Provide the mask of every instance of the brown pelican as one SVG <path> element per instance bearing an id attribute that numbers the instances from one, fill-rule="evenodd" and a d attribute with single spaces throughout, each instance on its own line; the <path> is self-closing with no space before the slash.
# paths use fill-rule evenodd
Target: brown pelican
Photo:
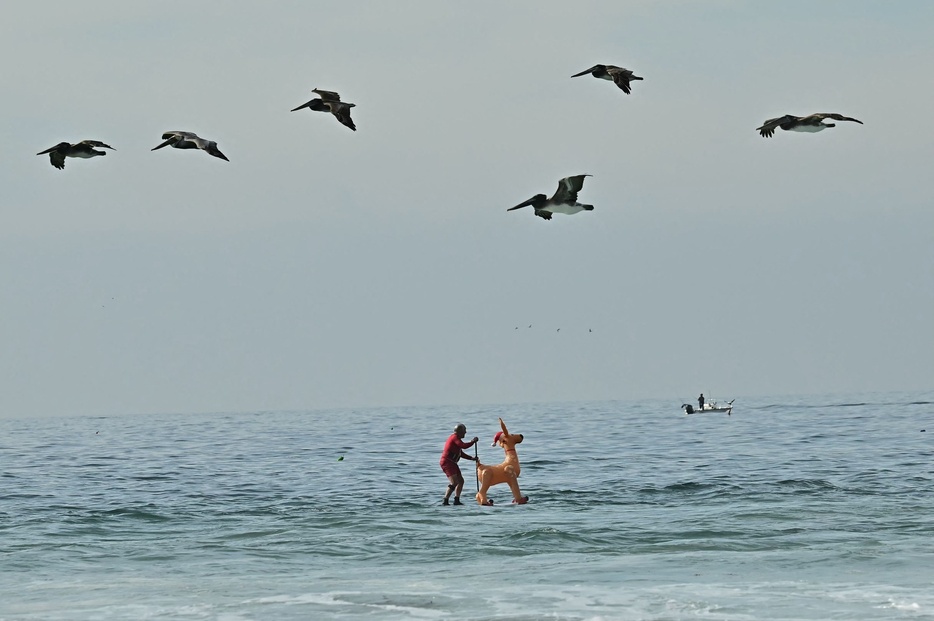
<path id="1" fill-rule="evenodd" d="M 152 151 L 168 146 L 179 149 L 200 149 L 205 151 L 211 155 L 229 161 L 227 157 L 219 150 L 216 142 L 204 139 L 191 132 L 179 131 L 169 131 L 162 134 L 164 142 L 152 149 Z"/>
<path id="2" fill-rule="evenodd" d="M 559 181 L 558 188 L 552 197 L 548 198 L 543 194 L 538 194 L 518 205 L 507 210 L 511 211 L 527 206 L 533 206 L 535 215 L 547 220 L 551 219 L 553 213 L 561 213 L 569 215 L 575 214 L 581 211 L 590 211 L 595 208 L 591 205 L 585 205 L 577 202 L 578 193 L 582 188 L 584 178 L 593 175 L 582 174 L 563 178 Z"/>
<path id="3" fill-rule="evenodd" d="M 643 80 L 642 77 L 635 76 L 633 72 L 627 69 L 621 67 L 610 65 L 597 64 L 588 69 L 570 77 L 578 77 L 587 74 L 593 75 L 593 77 L 612 81 L 622 90 L 627 94 L 631 93 L 630 86 L 630 82 L 634 80 Z"/>
<path id="4" fill-rule="evenodd" d="M 787 115 L 767 120 L 762 126 L 757 129 L 762 137 L 771 137 L 777 127 L 783 130 L 814 133 L 830 127 L 835 127 L 835 124 L 822 122 L 826 118 L 843 121 L 851 121 L 864 124 L 859 120 L 836 113 L 817 113 L 802 117 L 791 115 Z"/>
<path id="5" fill-rule="evenodd" d="M 95 147 L 116 150 L 110 146 L 100 141 L 92 140 L 85 140 L 75 144 L 71 144 L 67 142 L 62 142 L 37 154 L 38 155 L 49 154 L 51 165 L 59 169 L 64 169 L 66 157 L 83 158 L 89 158 L 106 155 L 105 151 L 96 150 Z"/>
<path id="6" fill-rule="evenodd" d="M 337 92 L 323 90 L 315 88 L 311 91 L 321 97 L 313 99 L 292 110 L 293 112 L 307 107 L 311 110 L 329 112 L 335 116 L 338 121 L 352 130 L 356 131 L 356 127 L 350 115 L 350 108 L 355 107 L 355 104 L 341 101 Z"/>

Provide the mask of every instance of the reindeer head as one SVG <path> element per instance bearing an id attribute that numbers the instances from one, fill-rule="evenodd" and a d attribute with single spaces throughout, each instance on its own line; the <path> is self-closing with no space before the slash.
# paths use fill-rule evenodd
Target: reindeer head
<path id="1" fill-rule="evenodd" d="M 521 443 L 525 437 L 521 434 L 510 434 L 502 418 L 499 418 L 502 430 L 501 432 L 497 432 L 494 437 L 493 446 L 501 446 L 507 451 L 514 448 L 515 445 Z"/>

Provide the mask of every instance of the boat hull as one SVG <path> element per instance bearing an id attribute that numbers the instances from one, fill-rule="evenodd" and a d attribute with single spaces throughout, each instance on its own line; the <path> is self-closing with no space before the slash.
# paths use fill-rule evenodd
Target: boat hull
<path id="1" fill-rule="evenodd" d="M 716 404 L 705 403 L 703 409 L 696 408 L 689 404 L 683 404 L 682 407 L 687 415 L 703 413 L 724 412 L 731 416 L 732 408 L 732 404 L 725 405 L 721 406 Z"/>

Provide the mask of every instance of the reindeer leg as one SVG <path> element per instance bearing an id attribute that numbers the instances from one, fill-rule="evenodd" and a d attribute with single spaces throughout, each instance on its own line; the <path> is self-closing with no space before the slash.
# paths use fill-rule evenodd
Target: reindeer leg
<path id="1" fill-rule="evenodd" d="M 481 486 L 476 496 L 478 504 L 486 506 L 493 505 L 492 501 L 488 498 L 486 493 L 490 486 L 491 473 L 487 470 L 483 470 L 480 475 Z"/>
<path id="2" fill-rule="evenodd" d="M 527 496 L 522 496 L 520 490 L 517 478 L 513 477 L 508 480 L 507 482 L 511 490 L 514 497 L 513 504 L 525 504 L 529 501 Z"/>
<path id="3" fill-rule="evenodd" d="M 477 503 L 480 505 L 488 505 L 490 504 L 489 500 L 486 495 L 487 487 L 482 485 L 476 496 Z"/>

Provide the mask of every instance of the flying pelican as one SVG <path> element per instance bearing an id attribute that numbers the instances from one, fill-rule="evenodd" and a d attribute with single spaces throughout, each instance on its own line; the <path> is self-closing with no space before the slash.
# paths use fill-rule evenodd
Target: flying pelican
<path id="1" fill-rule="evenodd" d="M 293 112 L 307 107 L 311 110 L 329 112 L 334 115 L 338 121 L 352 130 L 356 132 L 356 127 L 350 115 L 350 108 L 355 107 L 356 104 L 341 101 L 338 92 L 328 91 L 316 88 L 311 91 L 321 97 L 313 99 L 292 110 Z"/>
<path id="2" fill-rule="evenodd" d="M 179 149 L 200 149 L 205 151 L 210 155 L 229 161 L 227 157 L 219 150 L 216 142 L 204 139 L 191 132 L 179 131 L 169 131 L 162 134 L 164 142 L 152 149 L 154 151 L 162 148 L 168 146 Z"/>
<path id="3" fill-rule="evenodd" d="M 543 194 L 538 194 L 518 205 L 507 210 L 511 211 L 527 206 L 533 206 L 535 215 L 547 220 L 551 219 L 553 213 L 560 213 L 572 215 L 582 211 L 590 211 L 595 208 L 591 205 L 585 205 L 577 202 L 578 192 L 581 190 L 585 177 L 593 175 L 586 174 L 564 177 L 559 181 L 558 188 L 552 197 L 548 198 Z"/>
<path id="4" fill-rule="evenodd" d="M 772 137 L 776 128 L 793 131 L 815 133 L 830 127 L 836 127 L 834 123 L 824 123 L 823 120 L 828 118 L 843 121 L 851 121 L 862 124 L 859 120 L 836 113 L 817 113 L 802 117 L 791 115 L 787 115 L 767 120 L 762 126 L 757 129 L 762 137 Z"/>
<path id="5" fill-rule="evenodd" d="M 116 150 L 110 146 L 100 141 L 92 140 L 85 140 L 75 144 L 71 144 L 67 142 L 62 142 L 37 154 L 38 155 L 49 154 L 51 165 L 56 168 L 60 169 L 64 169 L 66 157 L 83 158 L 89 158 L 106 155 L 105 151 L 96 150 L 95 147 Z"/>
<path id="6" fill-rule="evenodd" d="M 614 81 L 617 86 L 627 94 L 631 93 L 630 86 L 630 82 L 634 80 L 643 80 L 643 78 L 635 75 L 632 71 L 618 66 L 598 64 L 588 69 L 570 77 L 577 77 L 589 74 L 596 78 Z"/>

